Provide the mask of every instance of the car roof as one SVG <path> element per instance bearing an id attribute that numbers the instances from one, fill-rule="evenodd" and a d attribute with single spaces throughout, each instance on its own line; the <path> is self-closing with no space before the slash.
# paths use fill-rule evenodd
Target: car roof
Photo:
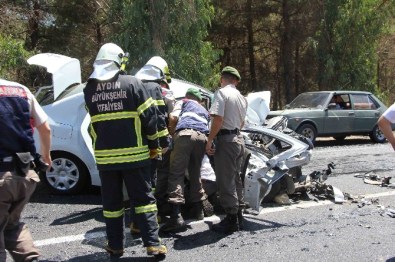
<path id="1" fill-rule="evenodd" d="M 170 84 L 169 85 L 170 89 L 172 92 L 175 98 L 180 98 L 185 97 L 186 92 L 189 88 L 193 87 L 198 89 L 204 94 L 209 95 L 209 96 L 213 94 L 213 92 L 203 87 L 193 83 L 189 82 L 185 80 L 173 78 Z"/>
<path id="2" fill-rule="evenodd" d="M 334 90 L 330 91 L 317 91 L 303 92 L 306 93 L 325 93 L 342 94 L 372 94 L 371 92 L 365 91 L 348 90 Z"/>

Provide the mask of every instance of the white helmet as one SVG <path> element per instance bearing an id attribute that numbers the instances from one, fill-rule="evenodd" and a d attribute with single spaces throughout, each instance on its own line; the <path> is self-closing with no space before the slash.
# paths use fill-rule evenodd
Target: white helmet
<path id="1" fill-rule="evenodd" d="M 89 78 L 101 80 L 107 80 L 112 78 L 119 73 L 122 59 L 124 55 L 124 51 L 120 47 L 115 44 L 111 43 L 107 43 L 102 46 L 99 51 L 97 55 L 93 65 L 94 69 L 93 73 L 91 74 Z"/>
<path id="2" fill-rule="evenodd" d="M 159 56 L 154 56 L 145 64 L 143 68 L 142 68 L 136 73 L 135 77 L 136 77 L 143 80 L 161 80 L 167 82 L 165 83 L 169 83 L 171 82 L 171 78 L 170 73 L 167 62 L 162 58 Z"/>
<path id="3" fill-rule="evenodd" d="M 96 57 L 95 62 L 101 60 L 108 60 L 116 62 L 118 65 L 119 66 L 121 65 L 121 61 L 123 56 L 124 56 L 124 52 L 118 45 L 111 43 L 106 43 L 108 44 L 104 44 L 100 49 Z"/>

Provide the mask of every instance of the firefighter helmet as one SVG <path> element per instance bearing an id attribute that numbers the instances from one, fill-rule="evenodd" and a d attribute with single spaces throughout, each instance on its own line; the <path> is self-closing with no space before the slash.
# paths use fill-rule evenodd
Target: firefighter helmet
<path id="1" fill-rule="evenodd" d="M 115 44 L 111 43 L 107 43 L 102 46 L 99 51 L 93 64 L 94 70 L 90 76 L 89 79 L 107 80 L 112 78 L 119 73 L 122 60 L 123 56 L 125 55 L 123 50 Z"/>
<path id="2" fill-rule="evenodd" d="M 136 74 L 135 76 L 140 79 L 145 80 L 158 80 L 166 82 L 168 85 L 171 81 L 171 77 L 167 62 L 161 57 L 159 56 L 155 56 L 148 60 L 148 61 Z"/>
<path id="3" fill-rule="evenodd" d="M 96 57 L 95 62 L 101 60 L 108 60 L 116 62 L 119 67 L 121 65 L 122 57 L 124 56 L 124 52 L 118 45 L 111 43 L 106 43 L 108 44 L 104 44 L 100 49 Z"/>

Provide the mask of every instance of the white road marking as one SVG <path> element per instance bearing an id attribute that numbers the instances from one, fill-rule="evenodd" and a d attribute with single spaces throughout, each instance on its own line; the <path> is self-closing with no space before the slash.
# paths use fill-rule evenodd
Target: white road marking
<path id="1" fill-rule="evenodd" d="M 104 231 L 100 231 L 98 232 L 90 233 L 75 235 L 61 237 L 55 238 L 51 238 L 42 240 L 34 241 L 34 243 L 37 247 L 42 246 L 44 246 L 56 244 L 68 242 L 80 241 L 85 240 L 90 240 L 98 238 L 105 237 L 106 233 Z"/>
<path id="2" fill-rule="evenodd" d="M 44 246 L 52 245 L 62 243 L 87 240 L 92 240 L 98 238 L 105 238 L 106 234 L 103 230 L 98 232 L 88 233 L 84 234 L 74 235 L 67 236 L 34 241 L 34 243 L 37 247 Z M 310 208 L 318 206 L 331 205 L 335 205 L 335 203 L 331 201 L 327 200 L 316 202 L 311 201 L 309 202 L 302 202 L 297 204 L 293 204 L 289 206 L 273 207 L 265 207 L 260 211 L 259 216 L 270 213 L 280 212 L 289 210 Z M 375 198 L 382 197 L 391 196 L 395 195 L 395 189 L 394 191 L 390 191 L 372 194 L 367 195 L 363 195 L 363 197 L 368 198 Z M 204 218 L 204 221 L 194 221 L 187 223 L 191 225 L 207 222 L 215 222 L 220 220 L 220 216 L 212 215 L 214 216 Z M 252 215 L 246 215 L 249 216 L 254 216 Z"/>

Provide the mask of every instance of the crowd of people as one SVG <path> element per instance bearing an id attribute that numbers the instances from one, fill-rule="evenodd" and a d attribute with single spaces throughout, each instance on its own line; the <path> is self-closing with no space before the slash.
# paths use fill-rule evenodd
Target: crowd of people
<path id="1" fill-rule="evenodd" d="M 203 202 L 209 197 L 205 190 L 215 192 L 226 215 L 220 223 L 212 226 L 212 230 L 228 234 L 243 229 L 243 193 L 240 172 L 241 161 L 244 153 L 244 141 L 240 134 L 247 111 L 247 101 L 236 88 L 241 79 L 239 72 L 234 67 L 226 66 L 221 72 L 221 88 L 215 93 L 210 109 L 204 106 L 202 94 L 198 88 L 189 88 L 182 100 L 176 101 L 169 89 L 171 77 L 167 62 L 159 56 L 153 56 L 133 77 L 124 71 L 126 55 L 122 48 L 111 42 L 101 47 L 93 64 L 93 70 L 84 89 L 86 107 L 91 118 L 89 130 L 92 138 L 94 154 L 101 181 L 101 193 L 107 241 L 103 248 L 113 257 L 120 257 L 124 254 L 125 192 L 129 201 L 131 216 L 131 232 L 139 232 L 148 256 L 162 257 L 167 254 L 167 247 L 160 242 L 159 231 L 168 232 L 184 229 L 186 225 L 181 210 L 188 199 L 189 218 L 200 220 L 204 219 Z M 35 261 L 40 255 L 26 226 L 18 220 L 39 179 L 33 165 L 33 157 L 37 155 L 33 137 L 33 128 L 36 127 L 39 133 L 42 159 L 50 168 L 50 140 L 51 134 L 46 115 L 29 90 L 18 83 L 0 80 L 0 108 L 2 128 L 0 138 L 0 228 L 0 260 L 5 262 L 7 249 L 16 261 Z M 209 166 L 209 170 L 215 170 L 215 178 L 202 179 L 201 174 Z M 92 99 L 102 93 L 102 99 Z M 105 97 L 111 97 L 112 101 L 106 101 Z M 3 193 L 11 190 L 11 195 Z M 164 222 L 160 228 L 158 221 Z"/>
<path id="2" fill-rule="evenodd" d="M 221 71 L 221 88 L 215 93 L 211 108 L 205 108 L 202 103 L 202 94 L 198 88 L 190 88 L 186 91 L 185 98 L 176 102 L 168 90 L 171 77 L 167 62 L 159 56 L 152 57 L 133 77 L 120 70 L 124 53 L 120 47 L 109 42 L 101 47 L 94 63 L 94 70 L 84 90 L 85 100 L 91 119 L 91 130 L 94 152 L 102 184 L 103 211 L 108 242 L 105 248 L 112 256 L 122 256 L 124 237 L 124 212 L 122 188 L 125 185 L 131 208 L 131 231 L 140 233 L 148 255 L 162 256 L 167 253 L 166 247 L 160 243 L 159 231 L 170 232 L 186 228 L 181 209 L 188 197 L 190 213 L 193 219 L 200 220 L 204 219 L 203 202 L 207 197 L 200 174 L 205 157 L 210 156 L 214 162 L 219 201 L 227 216 L 219 223 L 212 226 L 212 230 L 224 233 L 231 233 L 242 229 L 243 221 L 242 210 L 244 206 L 242 182 L 240 176 L 241 163 L 244 153 L 244 142 L 240 132 L 243 126 L 247 108 L 247 101 L 236 88 L 241 78 L 239 73 L 235 68 L 228 66 Z M 109 107 L 109 111 L 98 111 L 99 104 L 106 101 L 94 101 L 90 99 L 99 92 L 113 92 L 118 89 L 123 90 L 125 94 L 120 100 L 122 107 Z M 185 184 L 188 180 L 188 192 L 186 197 Z M 164 221 L 160 229 L 157 221 Z M 121 135 L 115 137 L 110 134 L 116 133 Z M 105 90 L 99 86 L 106 86 Z"/>

